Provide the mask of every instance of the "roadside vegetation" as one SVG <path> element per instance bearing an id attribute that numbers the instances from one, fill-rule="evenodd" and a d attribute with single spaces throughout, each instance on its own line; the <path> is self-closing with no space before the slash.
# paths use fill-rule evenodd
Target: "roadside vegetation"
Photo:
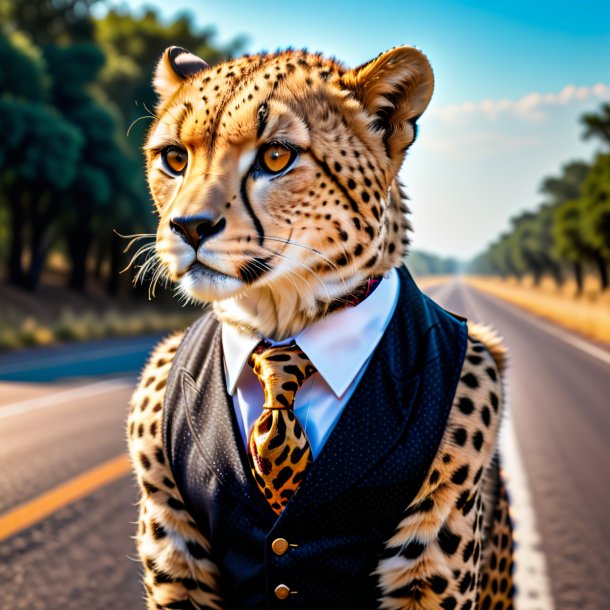
<path id="1" fill-rule="evenodd" d="M 610 285 L 608 270 L 610 259 L 610 104 L 606 103 L 596 112 L 582 115 L 583 138 L 595 140 L 599 147 L 592 161 L 572 161 L 564 165 L 558 174 L 544 179 L 540 189 L 543 201 L 536 210 L 526 211 L 510 220 L 512 226 L 469 264 L 467 272 L 478 275 L 509 277 L 521 282 L 526 276 L 531 276 L 534 286 L 540 286 L 544 278 L 551 278 L 558 290 L 562 291 L 567 279 L 572 278 L 577 298 L 585 293 L 585 277 L 591 273 L 597 278 L 599 291 L 606 294 Z"/>
<path id="2" fill-rule="evenodd" d="M 610 291 L 600 291 L 597 278 L 590 276 L 584 278 L 582 289 L 577 286 L 574 280 L 566 280 L 559 288 L 550 277 L 545 277 L 536 284 L 532 276 L 528 276 L 519 281 L 512 277 L 466 276 L 466 282 L 474 287 L 520 307 L 591 339 L 610 345 Z"/>
<path id="3" fill-rule="evenodd" d="M 54 320 L 43 321 L 32 315 L 25 316 L 17 315 L 5 315 L 0 322 L 0 351 L 12 350 L 32 346 L 44 346 L 71 341 L 84 341 L 119 336 L 126 336 L 165 332 L 183 329 L 196 319 L 200 314 L 192 311 L 187 313 L 163 313 L 155 310 L 125 311 L 117 308 L 107 310 L 98 314 L 91 311 L 85 312 L 66 309 Z"/>
<path id="4" fill-rule="evenodd" d="M 543 201 L 536 210 L 526 211 L 511 219 L 511 227 L 466 267 L 467 281 L 477 287 L 593 339 L 610 343 L 610 104 L 606 103 L 596 112 L 583 115 L 580 120 L 583 128 L 582 138 L 595 140 L 599 146 L 591 161 L 572 161 L 564 165 L 558 174 L 544 179 L 540 189 Z"/>

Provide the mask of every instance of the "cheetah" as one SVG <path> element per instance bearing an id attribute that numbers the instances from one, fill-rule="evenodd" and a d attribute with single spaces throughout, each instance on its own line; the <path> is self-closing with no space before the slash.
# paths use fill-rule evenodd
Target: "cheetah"
<path id="1" fill-rule="evenodd" d="M 416 122 L 431 100 L 434 79 L 428 59 L 417 49 L 405 46 L 392 49 L 354 70 L 319 54 L 295 50 L 240 57 L 213 67 L 184 49 L 171 46 L 161 57 L 153 81 L 159 100 L 145 147 L 149 185 L 159 219 L 155 263 L 187 299 L 212 304 L 206 318 L 248 336 L 254 335 L 282 341 L 344 309 L 348 296 L 372 278 L 384 278 L 406 258 L 411 228 L 405 196 L 396 176 L 416 135 Z M 420 486 L 390 528 L 370 566 L 376 606 L 385 609 L 512 609 L 512 540 L 508 498 L 496 456 L 496 442 L 503 411 L 506 350 L 491 328 L 468 323 L 462 362 L 440 440 Z M 304 608 L 303 595 L 292 595 L 287 586 L 264 593 L 267 601 L 241 605 L 224 573 L 225 557 L 212 542 L 213 515 L 203 517 L 186 495 L 183 481 L 174 472 L 167 434 L 168 383 L 184 337 L 180 332 L 164 340 L 151 355 L 132 399 L 127 427 L 130 456 L 141 494 L 137 539 L 148 609 L 180 609 L 293 606 Z M 334 607 L 362 607 L 347 595 L 345 605 L 328 603 Z"/>

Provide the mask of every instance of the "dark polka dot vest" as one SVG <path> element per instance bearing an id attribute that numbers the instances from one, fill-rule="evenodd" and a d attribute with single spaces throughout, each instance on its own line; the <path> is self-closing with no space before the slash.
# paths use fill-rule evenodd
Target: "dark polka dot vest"
<path id="1" fill-rule="evenodd" d="M 208 313 L 188 330 L 172 365 L 164 406 L 163 435 L 170 464 L 187 510 L 211 545 L 211 554 L 221 573 L 222 594 L 230 610 L 277 608 L 346 610 L 376 608 L 379 592 L 373 572 L 384 550 L 384 545 L 402 518 L 406 508 L 417 493 L 438 450 L 459 379 L 466 348 L 467 324 L 448 313 L 420 292 L 405 267 L 399 269 L 400 295 L 394 315 L 360 382 L 323 449 L 279 516 L 270 506 L 254 480 L 236 420 L 231 396 L 226 393 L 220 324 Z"/>

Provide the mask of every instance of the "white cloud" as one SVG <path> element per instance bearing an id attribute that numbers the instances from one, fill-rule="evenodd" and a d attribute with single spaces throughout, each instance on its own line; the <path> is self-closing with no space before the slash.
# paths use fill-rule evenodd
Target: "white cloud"
<path id="1" fill-rule="evenodd" d="M 468 122 L 472 119 L 478 119 L 482 116 L 493 121 L 509 115 L 531 123 L 543 121 L 547 116 L 550 108 L 558 106 L 565 106 L 574 102 L 580 102 L 591 99 L 610 100 L 610 85 L 599 83 L 589 87 L 585 86 L 579 87 L 572 85 L 567 85 L 558 93 L 542 93 L 532 92 L 517 100 L 504 99 L 500 100 L 485 99 L 480 101 L 469 101 L 458 104 L 437 108 L 430 108 L 429 116 L 439 120 L 446 124 L 456 125 Z"/>

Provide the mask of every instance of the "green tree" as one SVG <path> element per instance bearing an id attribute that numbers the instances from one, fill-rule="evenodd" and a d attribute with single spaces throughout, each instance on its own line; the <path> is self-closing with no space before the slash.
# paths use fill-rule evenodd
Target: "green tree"
<path id="1" fill-rule="evenodd" d="M 543 179 L 540 190 L 546 196 L 550 204 L 560 204 L 566 201 L 576 199 L 580 196 L 583 183 L 590 169 L 590 165 L 582 161 L 573 161 L 563 166 L 559 176 L 554 176 Z"/>
<path id="2" fill-rule="evenodd" d="M 564 201 L 554 209 L 553 237 L 555 254 L 562 260 L 572 263 L 575 280 L 577 285 L 577 294 L 581 294 L 583 290 L 583 260 L 592 256 L 593 252 L 582 236 L 582 205 L 578 199 Z"/>
<path id="3" fill-rule="evenodd" d="M 87 43 L 65 46 L 49 45 L 44 52 L 53 80 L 52 94 L 54 103 L 66 119 L 79 130 L 84 140 L 83 152 L 72 188 L 63 195 L 61 223 L 71 263 L 70 287 L 79 290 L 84 289 L 90 252 L 95 239 L 94 226 L 99 227 L 98 217 L 116 217 L 116 206 L 124 203 L 125 195 L 130 189 L 130 182 L 137 167 L 130 159 L 118 129 L 119 121 L 101 96 L 91 86 L 96 80 L 104 64 L 105 56 L 97 46 Z"/>
<path id="4" fill-rule="evenodd" d="M 581 201 L 582 211 L 581 224 L 584 237 L 588 245 L 594 252 L 594 260 L 597 265 L 602 289 L 607 289 L 609 285 L 608 270 L 608 260 L 610 260 L 610 154 L 600 154 L 596 158 L 583 184 Z"/>
<path id="5" fill-rule="evenodd" d="M 543 181 L 541 189 L 550 200 L 553 208 L 553 252 L 562 260 L 569 262 L 572 266 L 579 294 L 583 289 L 583 265 L 589 262 L 595 265 L 599 275 L 602 288 L 608 285 L 607 270 L 607 261 L 602 249 L 593 237 L 595 230 L 588 219 L 591 212 L 587 208 L 586 200 L 582 196 L 584 185 L 590 173 L 591 167 L 582 161 L 575 161 L 565 165 L 559 176 L 547 178 Z"/>
<path id="6" fill-rule="evenodd" d="M 26 31 L 37 45 L 42 46 L 51 43 L 62 43 L 91 40 L 93 36 L 94 26 L 91 16 L 91 8 L 96 5 L 105 3 L 105 0 L 0 0 L 0 14 L 3 18 L 2 22 L 6 29 Z"/>
<path id="7" fill-rule="evenodd" d="M 36 286 L 42 264 L 51 242 L 52 219 L 48 211 L 54 209 L 55 203 L 71 185 L 76 175 L 82 143 L 82 139 L 78 131 L 59 116 L 54 110 L 39 104 L 26 103 L 9 99 L 0 99 L 0 130 L 5 136 L 0 141 L 0 186 L 3 203 L 9 211 L 11 219 L 11 243 L 9 249 L 8 277 L 13 284 L 32 289 Z M 28 271 L 23 269 L 25 238 L 30 235 L 30 262 Z"/>
<path id="8" fill-rule="evenodd" d="M 515 264 L 513 256 L 513 247 L 514 233 L 503 233 L 489 248 L 486 256 L 489 267 L 492 272 L 503 276 L 512 275 L 520 280 L 522 276 L 522 272 L 519 267 Z"/>
<path id="9" fill-rule="evenodd" d="M 0 33 L 0 95 L 35 102 L 47 102 L 49 95 L 50 80 L 46 72 L 46 66 L 41 54 L 37 48 L 31 44 L 27 37 L 19 33 L 14 33 L 10 35 Z"/>
<path id="10" fill-rule="evenodd" d="M 463 265 L 459 260 L 451 257 L 446 258 L 427 252 L 418 250 L 409 253 L 406 260 L 407 265 L 413 274 L 422 276 L 431 275 L 450 275 L 457 274 L 462 269 Z"/>
<path id="11" fill-rule="evenodd" d="M 583 135 L 583 139 L 595 138 L 599 139 L 606 146 L 610 146 L 610 102 L 603 105 L 598 113 L 590 113 L 584 114 L 581 118 L 581 122 L 585 128 Z"/>
<path id="12" fill-rule="evenodd" d="M 561 267 L 559 261 L 554 258 L 552 251 L 552 206 L 542 206 L 537 212 L 526 212 L 517 217 L 512 219 L 513 229 L 510 240 L 510 253 L 513 269 L 518 271 L 520 276 L 530 272 L 533 276 L 535 285 L 539 284 L 545 273 L 550 273 L 559 285 L 562 281 Z"/>
<path id="13" fill-rule="evenodd" d="M 42 56 L 24 37 L 14 34 L 10 36 L 0 33 L 0 129 L 3 137 L 0 141 L 0 204 L 10 219 L 8 277 L 13 284 L 31 288 L 36 284 L 37 269 L 50 245 L 51 226 L 48 218 L 40 210 L 52 205 L 60 192 L 68 188 L 74 179 L 83 139 L 57 112 L 46 104 L 50 96 L 50 82 Z M 24 268 L 25 246 L 28 236 L 30 243 L 30 263 L 28 269 Z"/>

